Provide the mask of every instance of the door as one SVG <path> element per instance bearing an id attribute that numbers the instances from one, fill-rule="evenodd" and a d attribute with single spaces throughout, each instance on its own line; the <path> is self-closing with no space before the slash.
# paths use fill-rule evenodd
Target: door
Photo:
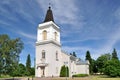
<path id="1" fill-rule="evenodd" d="M 41 69 L 41 77 L 45 77 L 45 67 L 42 66 Z"/>

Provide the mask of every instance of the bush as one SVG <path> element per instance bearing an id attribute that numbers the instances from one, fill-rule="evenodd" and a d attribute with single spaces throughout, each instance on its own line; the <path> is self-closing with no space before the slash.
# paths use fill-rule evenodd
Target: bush
<path id="1" fill-rule="evenodd" d="M 89 75 L 87 74 L 74 74 L 76 75 L 72 75 L 72 77 L 85 77 Z"/>
<path id="2" fill-rule="evenodd" d="M 61 67 L 61 70 L 60 70 L 60 77 L 66 77 L 66 76 L 69 77 L 69 68 L 68 67 L 65 67 L 65 65 L 64 65 Z M 67 71 L 67 72 L 66 72 Z M 67 74 L 66 74 L 67 73 Z"/>

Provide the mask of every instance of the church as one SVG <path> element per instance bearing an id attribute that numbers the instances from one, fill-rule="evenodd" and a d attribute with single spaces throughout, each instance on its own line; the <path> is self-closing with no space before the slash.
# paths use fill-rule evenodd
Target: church
<path id="1" fill-rule="evenodd" d="M 60 34 L 60 28 L 56 23 L 55 25 L 53 14 L 51 8 L 50 6 L 49 9 L 47 11 L 46 16 L 44 22 L 42 22 L 42 23 L 38 25 L 37 34 L 36 49 L 36 53 L 35 70 L 35 77 L 54 77 L 52 76 L 59 77 L 60 75 L 60 71 L 62 66 L 64 65 L 68 67 L 69 71 L 69 77 L 70 77 L 75 74 L 89 74 L 89 62 L 87 61 L 83 61 L 79 60 L 79 58 L 73 56 L 61 50 L 62 45 L 61 47 Z"/>

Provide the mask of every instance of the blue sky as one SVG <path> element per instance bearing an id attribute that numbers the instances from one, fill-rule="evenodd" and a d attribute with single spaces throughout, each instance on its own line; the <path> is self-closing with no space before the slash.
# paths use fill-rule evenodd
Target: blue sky
<path id="1" fill-rule="evenodd" d="M 62 49 L 71 54 L 74 50 L 75 51 L 78 57 L 82 59 L 85 59 L 85 55 L 87 50 L 89 50 L 91 54 L 92 58 L 96 59 L 96 58 L 105 53 L 112 53 L 114 47 L 117 51 L 120 59 L 120 4 L 120 0 L 1 0 L 0 3 L 0 34 L 8 34 L 11 38 L 15 38 L 20 37 L 21 39 L 24 43 L 24 48 L 21 54 L 20 55 L 20 62 L 24 63 L 25 65 L 27 55 L 29 54 L 31 55 L 32 65 L 33 65 L 35 54 L 35 45 L 37 33 L 37 30 L 38 24 L 43 22 L 50 2 L 51 4 L 52 9 L 54 17 L 55 23 L 60 27 L 61 31 L 61 39 Z"/>

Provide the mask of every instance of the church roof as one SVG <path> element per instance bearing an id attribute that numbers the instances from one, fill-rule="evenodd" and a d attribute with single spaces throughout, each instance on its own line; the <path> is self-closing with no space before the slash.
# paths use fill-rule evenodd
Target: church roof
<path id="1" fill-rule="evenodd" d="M 50 6 L 49 9 L 47 11 L 46 16 L 44 22 L 53 21 L 54 22 L 53 14 Z"/>
<path id="2" fill-rule="evenodd" d="M 85 65 L 85 64 L 89 65 L 89 61 L 78 61 L 77 60 L 76 65 Z"/>

